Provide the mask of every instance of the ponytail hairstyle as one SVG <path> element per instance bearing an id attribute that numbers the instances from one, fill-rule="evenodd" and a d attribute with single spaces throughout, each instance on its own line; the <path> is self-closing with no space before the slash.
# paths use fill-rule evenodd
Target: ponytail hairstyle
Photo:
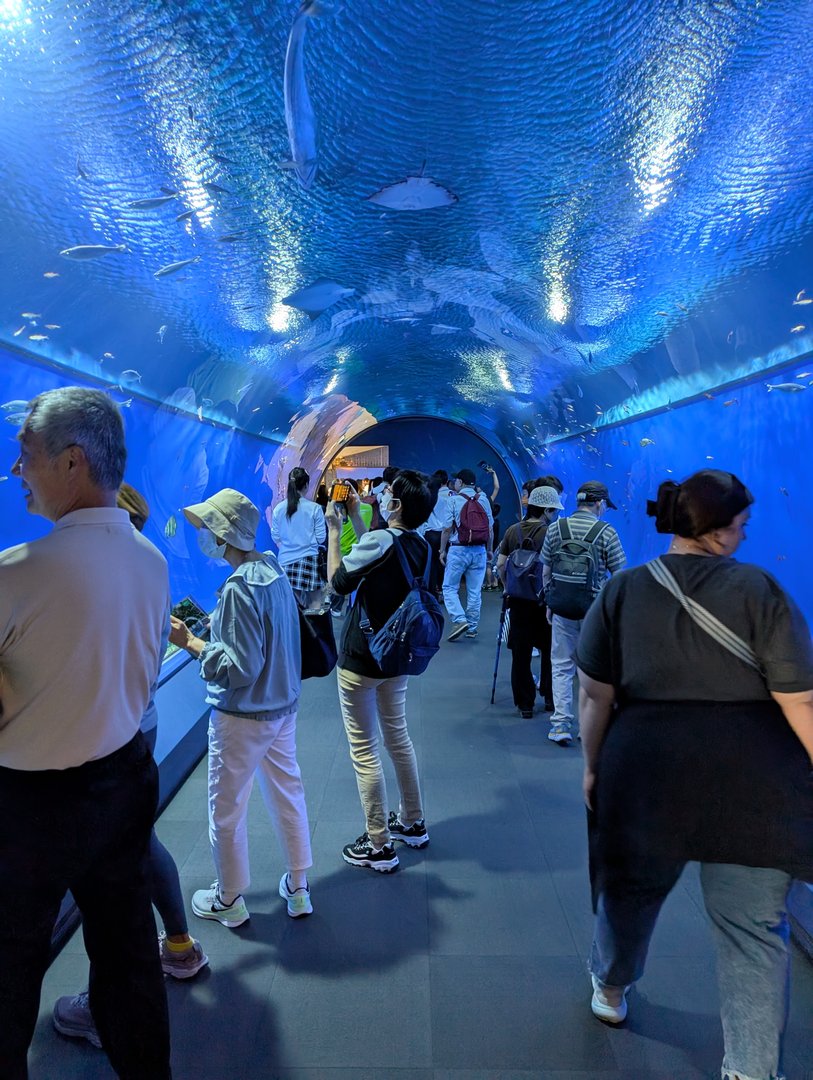
<path id="1" fill-rule="evenodd" d="M 306 471 L 300 467 L 295 467 L 289 474 L 289 478 L 287 490 L 287 505 L 286 516 L 289 520 L 297 510 L 303 492 L 307 489 L 310 478 Z"/>
<path id="2" fill-rule="evenodd" d="M 680 484 L 670 481 L 663 482 L 659 487 L 656 501 L 647 501 L 647 515 L 656 519 L 656 528 L 659 533 L 673 534 L 688 539 L 696 539 L 714 530 L 728 527 L 735 518 L 754 502 L 753 495 L 734 474 L 718 470 L 706 469 L 694 474 Z"/>

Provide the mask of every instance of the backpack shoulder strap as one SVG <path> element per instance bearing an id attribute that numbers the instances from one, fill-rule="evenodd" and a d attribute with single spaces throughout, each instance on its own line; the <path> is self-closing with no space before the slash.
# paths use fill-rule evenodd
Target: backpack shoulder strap
<path id="1" fill-rule="evenodd" d="M 733 631 L 700 604 L 684 594 L 674 576 L 659 557 L 647 563 L 646 567 L 658 583 L 673 595 L 696 624 L 730 653 L 760 673 L 764 674 L 758 658 L 749 645 Z"/>
<path id="2" fill-rule="evenodd" d="M 423 540 L 426 547 L 426 558 L 423 572 L 419 577 L 412 570 L 404 552 L 399 537 L 393 535 L 393 545 L 400 565 L 408 584 L 411 588 L 416 580 L 420 580 L 424 586 L 428 586 L 429 577 L 431 565 L 432 552 L 427 541 Z"/>
<path id="3" fill-rule="evenodd" d="M 360 611 L 359 629 L 367 636 L 372 636 L 373 630 L 364 603 L 364 593 L 367 583 L 366 579 L 360 583 L 357 601 Z M 398 536 L 393 532 L 391 546 L 395 551 L 398 561 L 410 587 L 415 579 L 415 575 L 413 574 L 399 542 Z M 428 552 L 427 566 L 423 576 L 427 577 L 429 570 L 429 563 L 431 559 L 431 548 Z"/>
<path id="4" fill-rule="evenodd" d="M 546 522 L 539 522 L 533 529 L 526 533 L 523 533 L 522 528 L 522 522 L 519 526 L 520 544 L 520 548 L 523 548 L 528 541 L 535 545 L 535 541 L 541 529 L 546 527 Z"/>
<path id="5" fill-rule="evenodd" d="M 558 521 L 561 541 L 565 542 L 573 538 L 572 537 L 572 533 L 567 518 L 560 518 Z"/>
<path id="6" fill-rule="evenodd" d="M 603 533 L 609 527 L 609 523 L 600 521 L 597 521 L 590 529 L 584 538 L 584 542 L 590 544 L 594 543 Z"/>

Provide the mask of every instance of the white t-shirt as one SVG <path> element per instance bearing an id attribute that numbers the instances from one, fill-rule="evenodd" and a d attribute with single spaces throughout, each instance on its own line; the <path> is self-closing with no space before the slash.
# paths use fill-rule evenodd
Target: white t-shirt
<path id="1" fill-rule="evenodd" d="M 275 506 L 272 514 L 271 531 L 272 538 L 279 551 L 279 562 L 283 567 L 308 556 L 317 554 L 319 546 L 326 540 L 326 525 L 324 513 L 319 504 L 305 498 L 301 498 L 296 511 L 289 519 L 287 515 L 287 499 Z"/>
<path id="2" fill-rule="evenodd" d="M 436 503 L 431 514 L 424 526 L 422 526 L 423 534 L 427 531 L 441 531 L 445 526 L 447 520 L 446 511 L 448 500 L 452 493 L 448 486 L 444 485 L 438 491 Z"/>
<path id="3" fill-rule="evenodd" d="M 169 619 L 170 600 L 167 562 L 157 549 L 132 527 L 126 510 L 102 507 L 74 511 L 61 518 L 47 537 L 0 552 L 0 766 L 27 771 L 70 768 L 107 756 L 130 741 L 138 730 L 161 666 L 163 635 Z"/>

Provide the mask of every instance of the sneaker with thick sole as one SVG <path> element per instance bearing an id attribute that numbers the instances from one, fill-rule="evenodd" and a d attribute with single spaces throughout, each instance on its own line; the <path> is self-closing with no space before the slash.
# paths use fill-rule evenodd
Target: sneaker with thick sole
<path id="1" fill-rule="evenodd" d="M 417 821 L 408 828 L 404 826 L 396 812 L 389 812 L 388 827 L 393 841 L 398 840 L 414 848 L 421 849 L 426 847 L 429 842 L 429 838 L 424 819 Z"/>
<path id="2" fill-rule="evenodd" d="M 477 638 L 478 634 L 477 628 L 469 628 L 464 636 L 468 639 L 473 639 Z"/>
<path id="3" fill-rule="evenodd" d="M 241 894 L 230 904 L 224 904 L 219 895 L 218 881 L 215 881 L 208 890 L 198 890 L 193 894 L 191 905 L 194 914 L 200 918 L 214 920 L 229 928 L 236 928 L 248 921 L 250 917 L 243 898 Z"/>
<path id="4" fill-rule="evenodd" d="M 570 746 L 572 742 L 572 736 L 569 725 L 565 722 L 552 723 L 547 736 L 548 740 L 556 743 L 561 746 Z"/>
<path id="5" fill-rule="evenodd" d="M 447 642 L 456 641 L 465 634 L 468 633 L 469 628 L 467 622 L 463 622 L 459 623 L 456 623 L 451 633 L 447 636 Z"/>
<path id="6" fill-rule="evenodd" d="M 344 847 L 342 853 L 343 859 L 350 865 L 369 868 L 382 873 L 390 873 L 398 869 L 399 861 L 392 843 L 386 844 L 379 850 L 375 849 L 366 831 L 353 843 Z"/>
<path id="7" fill-rule="evenodd" d="M 592 978 L 593 994 L 591 1002 L 591 1009 L 594 1015 L 601 1020 L 611 1024 L 620 1024 L 626 1019 L 628 1009 L 626 997 L 629 987 L 613 987 L 603 986 L 593 974 Z"/>
<path id="8" fill-rule="evenodd" d="M 57 999 L 53 1011 L 53 1021 L 55 1029 L 62 1035 L 73 1038 L 84 1038 L 96 1048 L 101 1048 L 101 1041 L 94 1023 L 90 1010 L 87 990 L 72 996 L 64 996 Z"/>
<path id="9" fill-rule="evenodd" d="M 307 885 L 291 891 L 288 882 L 288 872 L 282 875 L 279 885 L 279 896 L 287 902 L 287 912 L 290 917 L 296 918 L 313 914 L 313 908 L 310 898 L 310 891 Z"/>
<path id="10" fill-rule="evenodd" d="M 159 947 L 162 971 L 166 974 L 178 979 L 188 979 L 194 977 L 209 961 L 200 944 L 195 938 L 191 939 L 191 947 L 183 952 L 175 952 L 170 949 L 166 933 L 162 931 L 159 935 Z"/>

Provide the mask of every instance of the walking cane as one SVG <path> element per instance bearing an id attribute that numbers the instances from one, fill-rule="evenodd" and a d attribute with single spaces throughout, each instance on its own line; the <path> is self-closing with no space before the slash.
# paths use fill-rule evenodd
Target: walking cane
<path id="1" fill-rule="evenodd" d="M 507 612 L 507 603 L 508 597 L 503 594 L 503 599 L 497 638 L 497 647 L 490 704 L 494 705 L 498 671 L 500 652 L 506 620 Z"/>

